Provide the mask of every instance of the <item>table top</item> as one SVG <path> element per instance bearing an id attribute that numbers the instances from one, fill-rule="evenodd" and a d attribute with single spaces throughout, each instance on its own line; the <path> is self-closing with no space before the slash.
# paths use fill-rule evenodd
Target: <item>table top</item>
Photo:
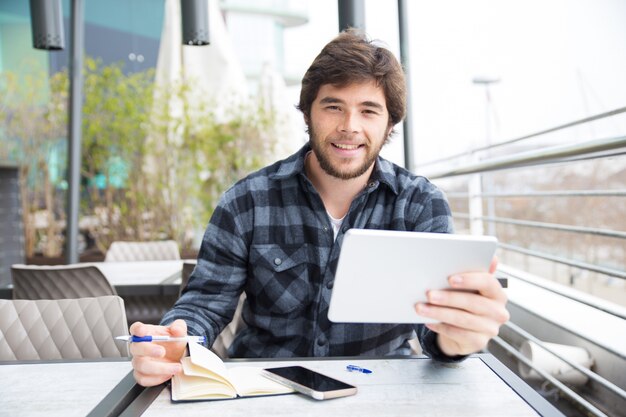
<path id="1" fill-rule="evenodd" d="M 186 260 L 170 260 L 166 261 L 141 261 L 119 262 L 101 262 L 85 263 L 80 265 L 92 265 L 97 267 L 105 276 L 113 286 L 140 285 L 180 284 L 183 264 Z"/>
<path id="2" fill-rule="evenodd" d="M 537 412 L 508 386 L 479 358 L 474 357 L 457 364 L 440 364 L 427 359 L 398 359 L 307 361 L 304 366 L 358 387 L 358 393 L 354 396 L 326 401 L 316 401 L 302 395 L 296 395 L 241 399 L 236 401 L 220 401 L 171 404 L 169 389 L 164 389 L 142 416 L 149 417 L 169 416 L 175 408 L 176 414 L 190 417 L 212 415 L 239 417 L 260 416 L 331 416 L 346 415 L 357 416 L 412 415 L 419 413 L 442 416 L 502 416 L 505 409 L 507 416 L 538 416 Z M 254 366 L 266 367 L 302 364 L 302 361 L 254 362 Z M 347 364 L 356 364 L 371 370 L 372 374 L 352 373 L 346 370 Z"/>
<path id="3" fill-rule="evenodd" d="M 0 417 L 33 417 L 76 416 L 84 417 L 102 401 L 105 397 L 131 370 L 131 364 L 129 360 L 119 361 L 34 363 L 22 364 L 0 364 Z"/>
<path id="4" fill-rule="evenodd" d="M 123 415 L 153 417 L 179 415 L 196 416 L 218 415 L 223 416 L 342 416 L 416 415 L 459 416 L 562 416 L 559 412 L 490 354 L 473 355 L 461 363 L 445 364 L 435 362 L 423 357 L 376 359 L 326 359 L 312 358 L 284 361 L 227 361 L 227 366 L 258 366 L 263 367 L 299 364 L 352 384 L 358 386 L 358 393 L 354 396 L 324 401 L 316 401 L 299 394 L 234 400 L 184 403 L 171 403 L 169 388 L 157 387 L 145 389 L 133 384 L 128 361 L 21 364 L 0 365 L 0 377 L 3 387 L 0 391 L 0 416 L 48 416 L 109 415 L 110 408 L 122 403 L 119 398 L 130 391 L 130 385 L 143 391 L 134 395 Z M 372 369 L 372 374 L 352 373 L 345 371 L 349 363 Z M 120 380 L 128 385 L 125 390 L 120 390 Z"/>

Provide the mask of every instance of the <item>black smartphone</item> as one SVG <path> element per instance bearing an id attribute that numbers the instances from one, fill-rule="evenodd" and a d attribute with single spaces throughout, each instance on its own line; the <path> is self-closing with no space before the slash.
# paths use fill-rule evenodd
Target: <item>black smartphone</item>
<path id="1" fill-rule="evenodd" d="M 321 400 L 353 395 L 358 391 L 356 387 L 322 374 L 301 366 L 286 366 L 288 367 L 267 368 L 263 371 L 264 376 L 277 382 L 285 385 L 299 392 L 309 396 L 317 400 Z"/>

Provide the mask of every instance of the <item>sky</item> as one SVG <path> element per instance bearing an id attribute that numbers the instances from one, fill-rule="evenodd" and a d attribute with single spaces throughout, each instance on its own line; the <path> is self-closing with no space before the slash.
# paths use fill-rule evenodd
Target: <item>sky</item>
<path id="1" fill-rule="evenodd" d="M 626 2 L 621 0 L 439 0 L 435 1 L 409 1 L 409 45 L 411 53 L 411 70 L 415 159 L 419 164 L 476 147 L 511 139 L 596 114 L 626 106 Z M 286 71 L 303 73 L 319 51 L 337 33 L 337 13 L 336 0 L 309 1 L 309 24 L 285 30 Z M 371 38 L 382 40 L 399 56 L 396 1 L 366 0 L 366 31 Z M 541 143 L 562 144 L 620 135 L 626 131 L 626 117 L 622 116 L 541 138 Z M 403 165 L 402 136 L 401 132 L 383 152 L 383 156 Z M 473 78 L 485 76 L 500 80 L 489 87 L 490 105 L 487 104 L 485 87 L 472 82 Z M 292 95 L 297 102 L 297 86 Z"/>

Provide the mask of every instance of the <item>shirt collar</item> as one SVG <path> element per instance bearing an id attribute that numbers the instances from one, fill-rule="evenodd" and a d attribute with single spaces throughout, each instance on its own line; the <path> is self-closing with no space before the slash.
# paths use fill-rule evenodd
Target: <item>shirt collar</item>
<path id="1" fill-rule="evenodd" d="M 275 173 L 270 178 L 279 180 L 286 179 L 300 174 L 305 175 L 305 170 L 304 165 L 306 154 L 312 150 L 308 142 L 298 151 L 286 159 L 280 162 L 278 168 Z M 398 180 L 396 171 L 393 164 L 385 159 L 379 156 L 376 161 L 369 183 L 378 182 L 386 185 L 396 194 L 398 194 Z"/>
<path id="2" fill-rule="evenodd" d="M 305 173 L 304 163 L 306 155 L 311 149 L 309 144 L 307 142 L 298 152 L 279 162 L 278 169 L 269 177 L 272 179 L 277 179 L 279 180 L 286 179 L 301 173 L 304 175 Z"/>

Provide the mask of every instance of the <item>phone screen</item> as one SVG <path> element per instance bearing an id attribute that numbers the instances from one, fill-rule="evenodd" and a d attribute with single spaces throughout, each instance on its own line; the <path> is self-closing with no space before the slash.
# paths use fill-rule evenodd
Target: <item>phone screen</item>
<path id="1" fill-rule="evenodd" d="M 289 367 L 272 368 L 264 369 L 267 371 L 304 386 L 313 390 L 323 392 L 328 391 L 332 391 L 355 388 L 353 386 L 324 375 L 318 373 L 309 369 L 299 366 L 287 366 Z"/>

